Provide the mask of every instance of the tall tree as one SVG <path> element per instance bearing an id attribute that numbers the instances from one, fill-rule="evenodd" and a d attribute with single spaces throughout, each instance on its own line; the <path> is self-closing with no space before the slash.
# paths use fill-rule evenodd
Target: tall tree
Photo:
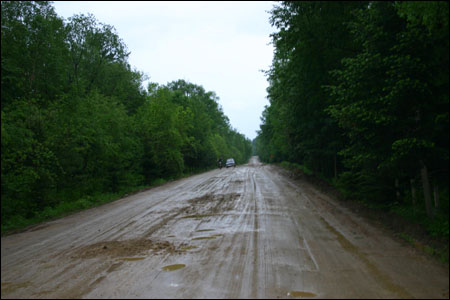
<path id="1" fill-rule="evenodd" d="M 448 98 L 448 74 L 448 67 L 435 63 L 437 51 L 433 49 L 435 44 L 443 38 L 445 34 L 430 34 L 427 28 L 420 24 L 413 24 L 400 17 L 394 4 L 387 2 L 374 2 L 368 9 L 359 11 L 356 19 L 350 25 L 357 41 L 362 45 L 362 52 L 353 58 L 343 59 L 344 69 L 332 72 L 339 84 L 330 88 L 337 102 L 328 108 L 331 114 L 347 132 L 350 143 L 342 152 L 346 158 L 346 165 L 357 173 L 378 174 L 378 179 L 372 185 L 380 181 L 394 182 L 394 178 L 403 178 L 408 181 L 421 171 L 425 191 L 428 184 L 427 170 L 431 165 L 434 171 L 444 161 L 448 161 L 445 146 L 448 154 L 448 139 L 444 142 L 441 136 L 448 136 L 448 106 L 446 113 L 444 108 Z M 448 62 L 448 51 L 442 51 L 439 56 L 441 60 Z M 447 79 L 441 80 L 443 74 L 447 74 Z M 386 191 L 385 187 L 379 183 L 379 187 Z M 432 214 L 428 202 L 428 213 Z M 385 194 L 383 199 L 390 199 Z M 426 199 L 431 197 L 425 194 Z"/>
<path id="2" fill-rule="evenodd" d="M 444 186 L 448 194 L 448 92 L 449 88 L 448 61 L 448 2 L 298 2 L 284 1 L 272 10 L 271 22 L 279 30 L 272 35 L 275 53 L 271 68 L 267 73 L 269 82 L 268 95 L 270 104 L 263 112 L 261 129 L 255 142 L 257 149 L 263 160 L 281 161 L 286 160 L 303 164 L 324 177 L 337 176 L 339 185 L 350 194 L 359 198 L 386 202 L 399 200 L 398 192 L 409 190 L 410 182 L 416 182 L 421 179 L 429 216 L 432 211 L 430 191 L 432 186 Z"/>
<path id="3" fill-rule="evenodd" d="M 239 164 L 250 158 L 251 142 L 231 127 L 219 104 L 218 95 L 199 86 L 179 79 L 165 86 L 151 83 L 146 91 L 141 85 L 147 76 L 129 66 L 127 48 L 112 26 L 99 23 L 93 15 L 75 15 L 66 22 L 57 16 L 49 2 L 22 1 L 18 2 L 2 1 L 1 54 L 2 58 L 1 121 L 1 164 L 2 226 L 39 215 L 62 203 L 67 203 L 100 193 L 118 192 L 150 183 L 156 179 L 177 177 L 184 173 L 214 167 L 219 156 L 234 157 Z"/>
<path id="4" fill-rule="evenodd" d="M 1 53 L 2 59 L 1 70 L 1 105 L 2 109 L 20 98 L 32 97 L 42 102 L 56 97 L 62 93 L 61 88 L 65 83 L 66 66 L 68 52 L 65 43 L 66 31 L 62 19 L 57 16 L 53 8 L 48 1 L 33 2 L 25 1 L 1 1 L 2 26 L 1 35 Z"/>
<path id="5" fill-rule="evenodd" d="M 330 77 L 328 71 L 338 66 L 342 57 L 355 51 L 352 41 L 344 24 L 348 19 L 352 10 L 363 5 L 359 2 L 348 3 L 338 2 L 303 2 L 285 1 L 272 10 L 271 23 L 280 30 L 272 35 L 275 53 L 271 69 L 267 73 L 270 85 L 268 91 L 271 106 L 279 106 L 272 112 L 281 114 L 273 118 L 272 135 L 272 140 L 284 145 L 281 156 L 277 156 L 277 160 L 284 159 L 304 163 L 312 169 L 329 176 L 335 175 L 335 167 L 336 155 L 342 142 L 340 129 L 336 125 L 335 121 L 326 114 L 324 110 L 329 104 L 329 98 L 321 86 L 329 83 Z M 264 120 L 268 120 L 272 117 L 266 116 Z M 275 122 L 279 118 L 283 122 Z"/>

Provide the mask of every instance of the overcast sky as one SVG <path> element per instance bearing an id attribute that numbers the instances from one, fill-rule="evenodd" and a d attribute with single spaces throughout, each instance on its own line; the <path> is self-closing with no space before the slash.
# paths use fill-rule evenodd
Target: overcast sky
<path id="1" fill-rule="evenodd" d="M 110 1 L 55 1 L 53 5 L 58 15 L 66 19 L 76 14 L 93 14 L 98 22 L 114 26 L 118 34 L 130 51 L 129 62 L 132 67 L 150 76 L 149 81 L 163 84 L 180 79 L 202 86 L 207 91 L 214 91 L 219 98 L 219 102 L 233 127 L 250 139 L 255 138 L 260 124 L 260 117 L 265 105 L 270 104 L 266 98 L 268 82 L 261 70 L 268 70 L 271 64 L 273 55 L 273 47 L 270 43 L 270 35 L 274 30 L 269 23 L 270 12 L 275 2 L 258 1 L 216 2 L 165 1 L 161 2 L 149 1 Z"/>

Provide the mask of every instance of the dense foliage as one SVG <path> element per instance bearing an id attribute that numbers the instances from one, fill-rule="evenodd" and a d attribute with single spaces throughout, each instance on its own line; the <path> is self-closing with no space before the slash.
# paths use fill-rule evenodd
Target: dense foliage
<path id="1" fill-rule="evenodd" d="M 234 157 L 237 163 L 244 163 L 251 155 L 251 142 L 231 127 L 218 102 L 218 97 L 212 92 L 205 91 L 203 87 L 181 80 L 162 85 L 150 83 L 147 89 L 141 87 L 146 77 L 140 72 L 129 68 L 127 48 L 112 26 L 99 23 L 93 15 L 75 15 L 67 20 L 58 17 L 49 2 L 1 1 L 1 200 L 2 227 L 19 218 L 30 218 L 43 211 L 47 212 L 63 202 L 75 201 L 81 197 L 101 193 L 116 192 L 136 186 L 144 186 L 162 178 L 169 179 L 215 166 L 218 158 Z"/>
<path id="2" fill-rule="evenodd" d="M 387 1 L 355 2 L 305 2 L 283 1 L 271 10 L 271 23 L 278 29 L 272 36 L 275 53 L 271 68 L 266 73 L 269 81 L 268 96 L 270 103 L 263 112 L 261 129 L 254 143 L 258 154 L 265 161 L 298 163 L 336 184 L 346 196 L 373 203 L 410 206 L 419 211 L 423 209 L 427 216 L 441 217 L 444 222 L 444 235 L 448 236 L 449 90 L 449 2 L 391 2 Z"/>

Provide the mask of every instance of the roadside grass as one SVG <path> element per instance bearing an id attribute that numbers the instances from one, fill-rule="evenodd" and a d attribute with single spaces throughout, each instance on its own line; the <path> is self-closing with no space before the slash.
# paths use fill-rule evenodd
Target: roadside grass
<path id="1" fill-rule="evenodd" d="M 432 218 L 427 216 L 424 204 L 414 207 L 410 204 L 412 199 L 406 199 L 402 202 L 384 203 L 375 203 L 367 201 L 357 200 L 352 197 L 348 197 L 346 191 L 341 191 L 339 187 L 334 180 L 328 180 L 322 177 L 319 177 L 305 167 L 298 164 L 286 162 L 282 162 L 279 165 L 288 171 L 288 175 L 295 179 L 301 178 L 306 180 L 334 198 L 358 214 L 363 216 L 390 231 L 397 237 L 407 242 L 417 249 L 437 259 L 443 264 L 448 265 L 449 261 L 449 225 L 448 192 L 444 191 L 440 198 L 448 200 L 441 203 L 441 207 L 438 212 L 437 210 Z"/>
<path id="2" fill-rule="evenodd" d="M 65 200 L 52 207 L 46 207 L 29 218 L 19 215 L 12 216 L 6 221 L 1 223 L 1 236 L 19 232 L 26 229 L 31 226 L 47 221 L 49 221 L 63 217 L 87 209 L 102 205 L 119 199 L 131 193 L 135 193 L 144 189 L 150 188 L 153 184 L 148 186 L 140 186 L 131 188 L 115 193 L 99 193 L 82 197 L 74 201 Z"/>
<path id="3" fill-rule="evenodd" d="M 30 227 L 46 221 L 50 221 L 70 215 L 80 211 L 95 207 L 118 200 L 124 197 L 144 191 L 166 183 L 170 181 L 181 179 L 205 172 L 215 168 L 214 167 L 195 170 L 188 170 L 183 174 L 169 178 L 158 178 L 153 180 L 147 185 L 136 186 L 123 189 L 119 192 L 113 193 L 97 193 L 92 195 L 88 195 L 80 197 L 76 200 L 63 200 L 54 206 L 52 207 L 46 207 L 42 210 L 38 212 L 35 212 L 33 216 L 28 218 L 20 215 L 15 215 L 10 217 L 6 220 L 2 220 L 1 229 L 1 236 L 20 232 L 26 230 Z"/>
<path id="4" fill-rule="evenodd" d="M 286 162 L 288 161 L 284 161 L 280 163 L 281 166 L 291 171 L 295 172 L 295 171 L 299 172 L 299 171 L 308 175 L 313 175 L 313 172 L 310 170 L 305 166 L 296 163 Z"/>

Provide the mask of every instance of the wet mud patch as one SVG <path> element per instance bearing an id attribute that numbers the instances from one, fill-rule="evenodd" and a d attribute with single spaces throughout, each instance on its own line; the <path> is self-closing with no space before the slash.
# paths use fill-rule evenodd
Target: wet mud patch
<path id="1" fill-rule="evenodd" d="M 174 271 L 185 267 L 185 264 L 173 264 L 175 265 L 170 265 L 162 267 L 162 270 L 165 271 Z"/>
<path id="2" fill-rule="evenodd" d="M 213 236 L 209 236 L 207 237 L 200 237 L 192 238 L 192 240 L 201 240 L 210 239 L 214 239 L 217 237 Z"/>
<path id="3" fill-rule="evenodd" d="M 225 194 L 207 194 L 201 197 L 195 198 L 188 200 L 190 206 L 183 212 L 188 215 L 182 218 L 202 218 L 212 216 L 216 216 L 226 211 L 234 209 L 236 200 L 240 198 L 242 194 L 236 193 L 229 193 Z"/>
<path id="4" fill-rule="evenodd" d="M 204 232 L 213 231 L 216 229 L 199 229 L 201 230 L 196 230 L 196 232 Z"/>
<path id="5" fill-rule="evenodd" d="M 120 263 L 116 263 L 112 265 L 107 269 L 107 273 L 110 273 L 115 271 L 118 270 L 123 263 L 124 262 L 118 262 Z"/>
<path id="6" fill-rule="evenodd" d="M 5 295 L 12 293 L 19 289 L 31 287 L 31 282 L 29 281 L 25 281 L 27 282 L 1 282 L 1 290 L 2 298 L 4 294 Z"/>
<path id="7" fill-rule="evenodd" d="M 180 250 L 183 251 L 185 251 L 198 248 L 198 246 L 192 245 L 188 246 L 186 246 L 181 248 Z"/>
<path id="8" fill-rule="evenodd" d="M 310 292 L 300 291 L 291 291 L 287 293 L 287 297 L 288 296 L 295 298 L 309 298 L 316 297 L 316 294 Z"/>
<path id="9" fill-rule="evenodd" d="M 193 205 L 200 204 L 211 201 L 213 197 L 214 196 L 210 194 L 206 194 L 206 195 L 199 197 L 193 198 L 188 200 L 188 203 L 193 204 Z"/>
<path id="10" fill-rule="evenodd" d="M 218 234 L 216 234 L 209 236 L 204 236 L 192 238 L 192 240 L 199 240 L 214 239 L 218 237 L 222 237 L 225 235 L 221 233 Z"/>
<path id="11" fill-rule="evenodd" d="M 185 216 L 182 218 L 193 218 L 197 219 L 198 217 L 198 219 L 208 217 L 214 216 L 217 214 L 196 214 L 192 215 Z"/>
<path id="12" fill-rule="evenodd" d="M 217 213 L 226 211 L 231 210 L 235 208 L 235 201 L 241 197 L 241 194 L 237 193 L 230 193 L 226 194 L 218 194 L 213 196 L 214 206 L 210 208 L 213 213 Z"/>
<path id="13" fill-rule="evenodd" d="M 184 252 L 180 248 L 187 246 L 184 243 L 177 246 L 167 241 L 154 241 L 147 239 L 132 239 L 134 240 L 116 241 L 106 241 L 97 243 L 76 249 L 74 251 L 71 258 L 80 258 L 84 259 L 100 257 L 104 257 L 119 258 L 125 260 L 136 260 L 141 259 L 142 255 L 148 254 L 149 252 L 155 255 L 164 253 L 177 254 Z M 139 257 L 133 257 L 135 256 L 141 256 Z"/>
<path id="14" fill-rule="evenodd" d="M 361 260 L 372 275 L 372 277 L 382 285 L 384 286 L 384 288 L 394 293 L 400 298 L 412 298 L 412 297 L 407 290 L 393 282 L 389 275 L 381 271 L 367 256 L 367 254 L 360 252 L 358 248 L 345 238 L 346 237 L 328 223 L 322 216 L 320 219 L 324 224 L 329 231 L 335 235 L 337 240 L 342 248 L 349 252 Z"/>

